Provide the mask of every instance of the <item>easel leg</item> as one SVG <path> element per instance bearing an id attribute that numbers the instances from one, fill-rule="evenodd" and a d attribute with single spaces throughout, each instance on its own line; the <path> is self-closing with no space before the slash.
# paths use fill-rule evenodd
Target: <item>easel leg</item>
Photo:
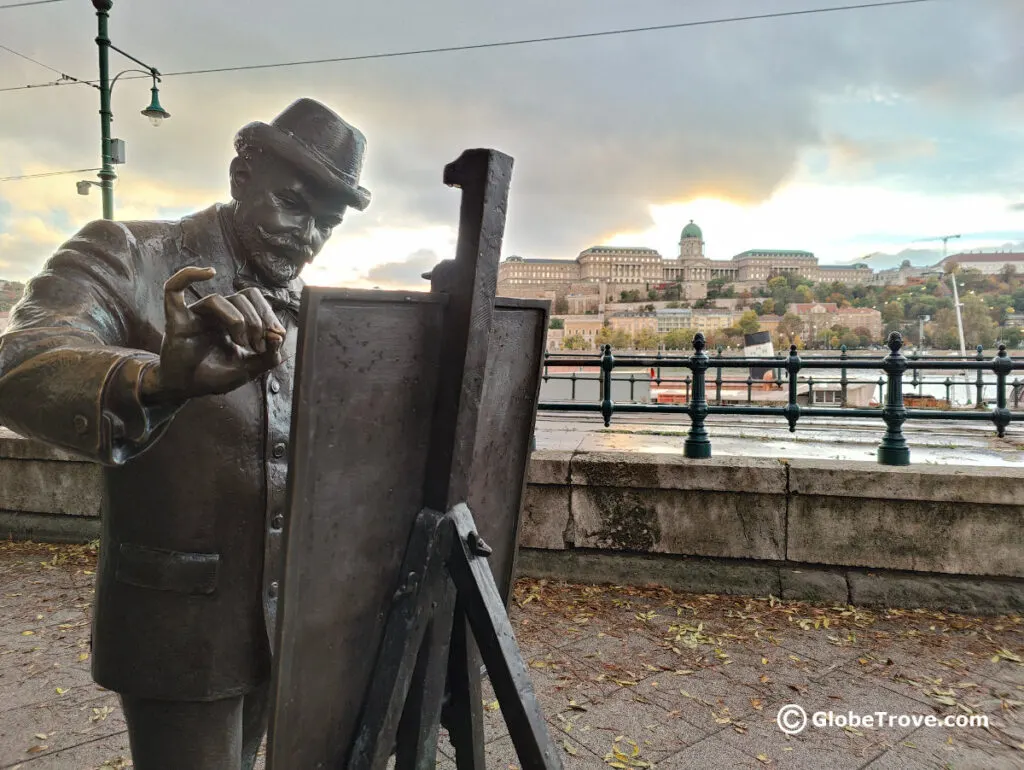
<path id="1" fill-rule="evenodd" d="M 473 553 L 470 543 L 480 543 L 471 513 L 465 505 L 457 505 L 445 516 L 454 530 L 452 537 L 453 543 L 448 565 L 449 573 L 455 583 L 459 598 L 486 666 L 516 751 L 524 770 L 561 770 L 562 764 L 549 735 L 546 722 L 533 690 L 528 671 L 519 651 L 510 621 L 486 559 L 489 549 Z"/>
<path id="2" fill-rule="evenodd" d="M 438 551 L 446 548 L 447 535 L 439 525 L 441 517 L 435 512 L 425 508 L 417 518 L 403 565 L 402 573 L 406 578 L 393 597 L 382 643 L 376 660 L 375 673 L 357 729 L 355 741 L 347 765 L 348 770 L 383 770 L 395 745 L 399 726 L 407 710 L 405 705 L 424 652 L 430 626 L 438 606 L 443 602 L 451 604 L 452 583 L 445 573 Z M 425 660 L 423 672 L 430 675 L 419 681 L 427 682 L 434 675 L 430 661 Z M 421 694 L 424 704 L 429 705 L 428 690 Z"/>
<path id="3" fill-rule="evenodd" d="M 398 731 L 395 770 L 433 770 L 436 766 L 438 742 L 439 722 L 444 696 L 455 599 L 454 585 L 446 578 L 444 591 L 421 645 L 411 687 L 405 705 Z"/>
<path id="4" fill-rule="evenodd" d="M 484 732 L 479 658 L 473 645 L 471 633 L 462 603 L 457 601 L 451 637 L 451 647 L 448 670 L 449 694 L 450 699 L 445 710 L 444 722 L 449 732 L 451 742 L 456 754 L 456 763 L 458 770 L 486 770 L 484 754 Z"/>

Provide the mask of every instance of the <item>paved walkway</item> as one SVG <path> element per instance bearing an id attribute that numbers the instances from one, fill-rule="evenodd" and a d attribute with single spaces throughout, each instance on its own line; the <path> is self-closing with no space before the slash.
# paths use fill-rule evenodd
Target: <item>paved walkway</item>
<path id="1" fill-rule="evenodd" d="M 524 580 L 517 585 L 513 620 L 539 696 L 567 770 L 598 768 L 907 768 L 1024 768 L 1024 622 L 1020 617 L 975 618 L 925 611 L 870 612 L 849 607 L 827 607 L 774 600 L 680 594 L 664 590 L 553 584 Z M 0 768 L 63 770 L 131 767 L 124 722 L 115 696 L 92 683 L 89 676 L 88 627 L 94 554 L 83 547 L 0 545 Z M 776 725 L 776 713 L 785 703 L 838 714 L 913 716 L 986 715 L 990 728 L 906 726 L 813 728 L 789 738 Z M 485 699 L 488 767 L 499 770 L 519 767 L 492 693 Z M 437 766 L 452 770 L 455 764 L 443 749 Z"/>

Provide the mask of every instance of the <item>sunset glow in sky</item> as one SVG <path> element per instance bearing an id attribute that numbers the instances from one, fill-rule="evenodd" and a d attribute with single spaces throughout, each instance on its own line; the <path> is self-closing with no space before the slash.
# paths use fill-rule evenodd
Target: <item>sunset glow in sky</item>
<path id="1" fill-rule="evenodd" d="M 1024 7 L 1020 0 L 937 0 L 918 4 L 481 50 L 227 73 L 169 76 L 161 84 L 161 102 L 174 116 L 156 131 L 137 112 L 149 102 L 148 81 L 121 78 L 113 95 L 114 135 L 127 141 L 127 164 L 118 168 L 117 218 L 175 218 L 226 198 L 233 132 L 250 120 L 269 121 L 299 95 L 319 99 L 364 131 L 369 143 L 363 183 L 374 195 L 368 211 L 351 213 L 305 276 L 311 283 L 426 288 L 418 275 L 453 252 L 459 193 L 441 185 L 441 168 L 468 146 L 493 146 L 515 157 L 505 255 L 569 258 L 595 244 L 647 246 L 674 257 L 680 228 L 692 218 L 704 229 L 708 256 L 721 259 L 753 247 L 812 250 L 823 263 L 849 263 L 872 252 L 937 247 L 920 239 L 962 232 L 958 248 L 993 247 L 1024 240 Z M 319 0 L 221 0 L 217 3 L 114 0 L 109 32 L 115 44 L 168 73 L 206 68 L 381 53 L 840 5 L 826 0 L 649 0 L 641 4 L 602 0 L 503 4 L 445 0 L 427 4 L 388 0 L 356 7 Z M 85 85 L 0 92 L 0 177 L 99 166 L 98 91 Z M 98 190 L 83 198 L 74 189 L 82 175 L 0 183 L 0 278 L 25 279 L 70 235 L 101 212 Z M 82 80 L 96 77 L 95 16 L 86 0 L 70 0 L 0 12 L 0 44 Z M 0 88 L 54 81 L 55 72 L 0 49 Z M 113 53 L 114 72 L 136 66 Z"/>

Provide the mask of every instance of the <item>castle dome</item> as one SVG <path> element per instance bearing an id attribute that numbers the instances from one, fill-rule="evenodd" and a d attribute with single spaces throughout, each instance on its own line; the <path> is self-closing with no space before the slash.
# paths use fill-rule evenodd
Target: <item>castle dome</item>
<path id="1" fill-rule="evenodd" d="M 689 223 L 684 227 L 681 233 L 681 239 L 692 238 L 703 239 L 702 230 L 691 219 Z"/>

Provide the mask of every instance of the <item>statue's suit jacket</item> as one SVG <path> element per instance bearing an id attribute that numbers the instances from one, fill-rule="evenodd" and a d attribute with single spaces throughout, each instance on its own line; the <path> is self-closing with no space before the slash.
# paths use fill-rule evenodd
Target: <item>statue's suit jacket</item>
<path id="1" fill-rule="evenodd" d="M 241 266 L 217 205 L 178 222 L 93 222 L 62 246 L 28 285 L 0 342 L 0 422 L 23 436 L 47 442 L 103 464 L 104 495 L 93 629 L 93 676 L 100 685 L 117 692 L 169 700 L 211 700 L 243 694 L 268 679 L 280 568 L 296 330 L 295 320 L 285 313 L 285 361 L 276 370 L 227 394 L 192 399 L 176 410 L 142 407 L 138 394 L 142 373 L 157 360 L 164 327 L 163 283 L 177 270 L 190 265 L 215 267 L 218 276 L 191 289 L 190 302 L 208 293 L 234 294 L 233 279 Z"/>

